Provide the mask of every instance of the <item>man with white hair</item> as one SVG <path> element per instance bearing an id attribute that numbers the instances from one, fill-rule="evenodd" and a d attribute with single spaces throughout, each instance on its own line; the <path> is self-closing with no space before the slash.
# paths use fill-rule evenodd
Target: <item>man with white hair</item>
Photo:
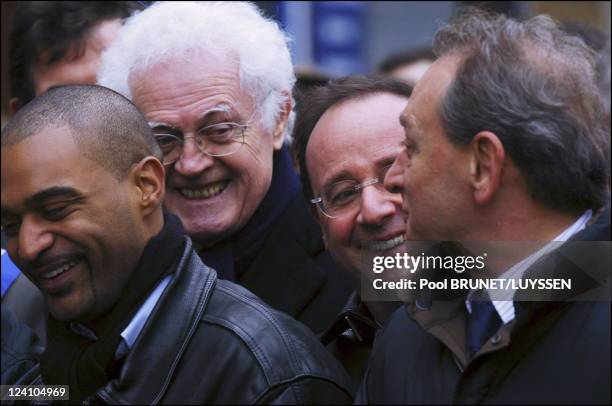
<path id="1" fill-rule="evenodd" d="M 163 152 L 167 175 L 166 208 L 179 216 L 204 262 L 218 271 L 220 277 L 243 285 L 272 306 L 298 319 L 317 333 L 329 325 L 352 291 L 349 283 L 327 254 L 316 223 L 310 218 L 285 142 L 293 123 L 293 100 L 291 94 L 295 78 L 285 35 L 275 23 L 263 17 L 254 4 L 230 2 L 159 2 L 129 20 L 115 42 L 103 55 L 99 83 L 115 90 L 132 100 L 146 117 Z"/>

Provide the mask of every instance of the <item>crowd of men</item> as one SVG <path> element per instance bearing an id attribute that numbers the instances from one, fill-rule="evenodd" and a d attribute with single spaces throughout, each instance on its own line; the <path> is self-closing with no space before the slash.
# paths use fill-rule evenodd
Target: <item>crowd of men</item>
<path id="1" fill-rule="evenodd" d="M 597 54 L 579 38 L 563 30 L 546 15 L 520 21 L 470 7 L 437 30 L 432 47 L 435 56 L 421 78 L 408 83 L 387 77 L 346 77 L 298 93 L 285 33 L 250 2 L 159 2 L 144 9 L 136 2 L 48 2 L 18 5 L 11 33 L 12 116 L 1 133 L 2 232 L 15 272 L 2 269 L 2 385 L 69 385 L 69 403 L 171 404 L 524 403 L 610 403 L 610 125 L 601 93 Z M 567 278 L 574 288 L 564 291 L 516 291 L 504 299 L 485 289 L 420 289 L 403 296 L 372 297 L 365 287 L 372 278 L 372 258 L 421 253 L 421 248 L 450 257 L 486 249 L 488 278 Z M 418 272 L 411 277 L 478 279 L 477 272 Z"/>

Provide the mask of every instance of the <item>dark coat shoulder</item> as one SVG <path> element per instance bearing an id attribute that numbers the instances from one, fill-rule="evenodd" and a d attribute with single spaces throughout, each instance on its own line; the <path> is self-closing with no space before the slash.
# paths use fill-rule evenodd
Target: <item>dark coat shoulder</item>
<path id="1" fill-rule="evenodd" d="M 290 317 L 271 308 L 247 290 L 231 282 L 217 279 L 215 271 L 205 266 L 188 243 L 171 282 L 167 287 L 125 361 L 119 378 L 98 391 L 97 397 L 106 402 L 147 404 L 158 403 L 239 404 L 262 403 L 351 403 L 350 380 L 335 359 L 329 355 L 309 329 Z"/>
<path id="2" fill-rule="evenodd" d="M 315 333 L 319 333 L 329 326 L 347 301 L 353 288 L 345 272 L 335 264 L 328 252 L 326 252 L 319 227 L 309 213 L 301 191 L 295 196 L 287 209 L 282 215 L 257 256 L 238 282 L 275 309 L 286 313 L 305 324 Z"/>

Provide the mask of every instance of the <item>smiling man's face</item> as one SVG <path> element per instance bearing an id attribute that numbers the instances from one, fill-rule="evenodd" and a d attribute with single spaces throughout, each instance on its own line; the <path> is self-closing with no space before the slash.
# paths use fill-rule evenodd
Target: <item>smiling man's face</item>
<path id="1" fill-rule="evenodd" d="M 405 227 L 405 220 L 401 210 L 401 195 L 387 192 L 382 183 L 385 170 L 394 160 L 400 150 L 403 132 L 397 118 L 408 101 L 405 97 L 384 93 L 376 93 L 343 102 L 328 109 L 320 118 L 313 130 L 306 151 L 306 161 L 314 196 L 320 196 L 323 190 L 329 190 L 342 181 L 350 180 L 360 184 L 374 178 L 379 178 L 380 182 L 363 188 L 357 204 L 336 218 L 329 218 L 319 211 L 316 215 L 322 228 L 327 248 L 338 263 L 352 273 L 372 266 L 367 260 L 373 255 L 391 255 L 397 252 L 404 252 L 403 236 Z"/>
<path id="2" fill-rule="evenodd" d="M 234 235 L 247 223 L 265 196 L 270 186 L 273 166 L 273 152 L 282 147 L 282 138 L 265 129 L 261 121 L 261 106 L 256 106 L 247 92 L 240 84 L 238 63 L 231 58 L 223 59 L 201 54 L 186 62 L 158 64 L 144 72 L 135 73 L 130 79 L 134 102 L 143 113 L 153 129 L 154 134 L 169 133 L 185 139 L 179 160 L 167 166 L 166 194 L 165 207 L 180 218 L 187 233 L 199 246 L 211 246 Z M 231 121 L 248 127 L 244 135 L 244 144 L 235 153 L 226 156 L 212 157 L 201 152 L 190 137 L 205 127 Z"/>
<path id="3" fill-rule="evenodd" d="M 138 215 L 134 186 L 129 176 L 121 181 L 98 163 L 86 158 L 74 141 L 69 129 L 65 127 L 47 127 L 39 133 L 12 145 L 3 146 L 1 154 L 2 226 L 7 238 L 7 249 L 11 258 L 25 275 L 39 288 L 44 296 L 51 314 L 59 321 L 90 321 L 109 311 L 121 295 L 146 243 L 142 237 L 142 220 Z"/>

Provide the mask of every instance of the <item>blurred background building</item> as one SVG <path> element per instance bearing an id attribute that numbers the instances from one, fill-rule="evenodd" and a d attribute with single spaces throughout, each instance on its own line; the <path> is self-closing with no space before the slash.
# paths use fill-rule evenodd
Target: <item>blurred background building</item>
<path id="1" fill-rule="evenodd" d="M 548 14 L 558 20 L 586 23 L 610 35 L 610 1 L 577 1 L 573 2 L 551 1 L 509 1 L 487 2 L 447 1 L 415 1 L 411 2 L 391 1 L 256 1 L 257 5 L 269 16 L 278 20 L 292 38 L 291 49 L 296 69 L 306 85 L 320 83 L 327 78 L 359 73 L 364 74 L 377 72 L 390 56 L 428 47 L 437 27 L 464 6 L 477 4 L 483 7 L 505 13 L 518 18 L 527 18 L 540 13 Z M 5 121 L 9 97 L 7 36 L 10 26 L 11 16 L 16 2 L 4 1 L 0 4 L 2 8 L 1 40 L 2 62 L 2 122 Z"/>

